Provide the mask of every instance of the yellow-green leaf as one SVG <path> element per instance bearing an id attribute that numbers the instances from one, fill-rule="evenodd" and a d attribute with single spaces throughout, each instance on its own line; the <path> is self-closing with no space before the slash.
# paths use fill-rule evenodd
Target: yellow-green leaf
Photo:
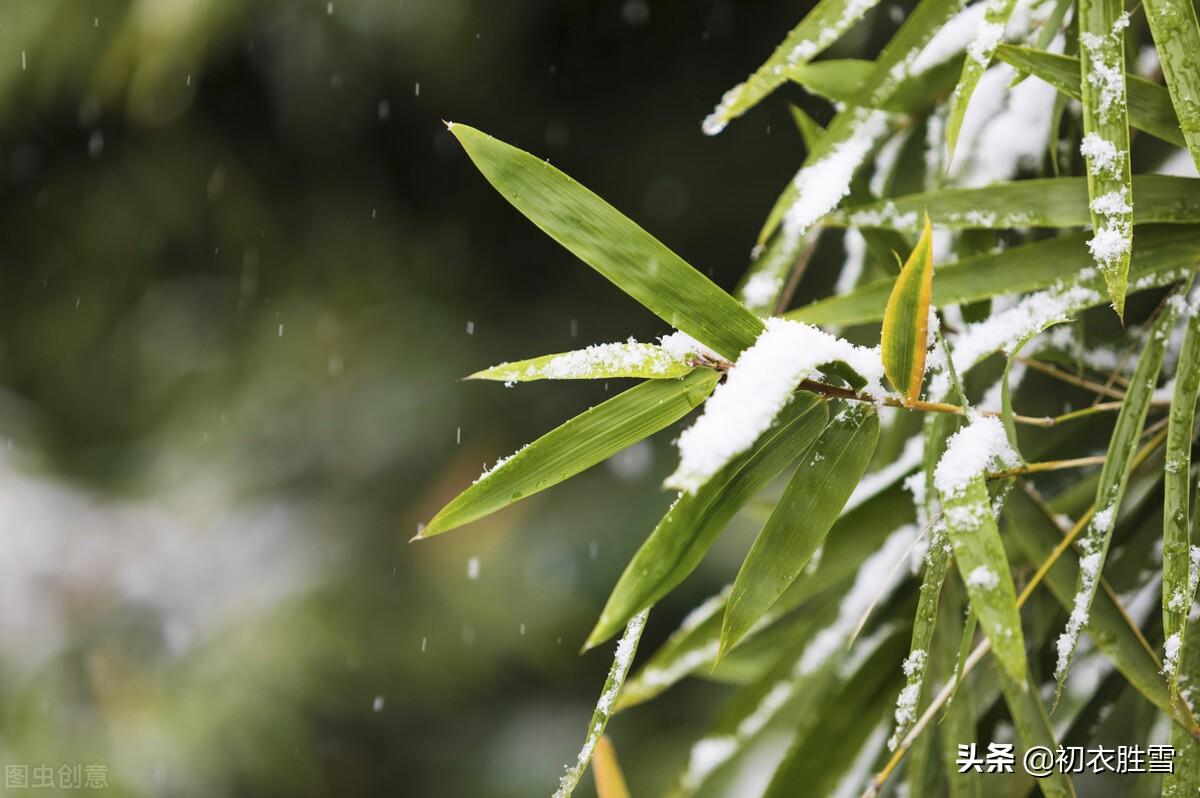
<path id="1" fill-rule="evenodd" d="M 693 369 L 693 363 L 676 358 L 661 346 L 647 343 L 626 342 L 622 343 L 598 344 L 570 352 L 548 355 L 510 363 L 504 363 L 472 374 L 467 378 L 508 382 L 521 382 L 550 379 L 581 379 L 628 378 L 662 379 L 682 377 Z"/>
<path id="2" fill-rule="evenodd" d="M 895 389 L 911 402 L 919 398 L 923 380 L 928 342 L 928 318 L 932 295 L 933 273 L 932 230 L 927 214 L 921 236 L 897 278 L 888 300 L 884 316 L 881 335 L 882 356 L 885 373 Z"/>

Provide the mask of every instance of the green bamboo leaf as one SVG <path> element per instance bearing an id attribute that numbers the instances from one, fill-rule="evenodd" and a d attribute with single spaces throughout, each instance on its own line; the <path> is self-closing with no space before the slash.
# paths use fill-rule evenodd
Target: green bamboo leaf
<path id="1" fill-rule="evenodd" d="M 1130 626 L 1127 617 L 1107 593 L 1102 590 L 1097 596 L 1086 625 L 1088 633 L 1096 646 L 1126 678 L 1130 684 L 1151 703 L 1169 715 L 1175 714 L 1166 681 L 1159 673 L 1159 663 L 1140 641 L 1136 630 Z M 1062 534 L 1040 508 L 1022 491 L 1017 490 L 1011 495 L 1003 513 L 1004 532 L 1016 545 L 1029 564 L 1036 567 L 1046 560 L 1061 540 Z M 1069 612 L 1073 606 L 1075 586 L 1079 577 L 1079 556 L 1069 547 L 1059 557 L 1042 582 L 1062 607 Z"/>
<path id="2" fill-rule="evenodd" d="M 882 325 L 881 338 L 882 357 L 885 373 L 895 389 L 909 402 L 916 401 L 920 396 L 924 376 L 926 356 L 929 344 L 928 322 L 933 283 L 934 259 L 930 219 L 925 215 L 923 231 L 895 283 L 888 300 Z"/>
<path id="3" fill-rule="evenodd" d="M 569 798 L 578 784 L 590 761 L 598 743 L 603 734 L 632 663 L 647 620 L 649 609 L 634 616 L 629 622 L 617 646 L 605 684 L 588 725 L 585 740 L 575 763 L 567 768 L 567 772 L 561 777 L 559 786 L 552 798 Z"/>
<path id="4" fill-rule="evenodd" d="M 1023 749 L 1016 754 L 1017 761 L 1023 761 L 1024 752 L 1034 747 L 1041 747 L 1053 751 L 1057 751 L 1057 743 L 1045 709 L 1035 684 L 1031 684 L 1025 673 L 1019 678 L 1012 677 L 1004 667 L 996 667 L 1010 716 Z M 1069 778 L 1056 769 L 1037 782 L 1045 798 L 1074 798 L 1076 794 Z"/>
<path id="5" fill-rule="evenodd" d="M 940 267 L 933 291 L 933 304 L 938 307 L 975 301 L 1001 295 L 1047 288 L 1060 282 L 1077 279 L 1080 272 L 1091 266 L 1091 259 L 1084 246 L 1085 234 L 1073 233 L 1012 248 L 1001 252 L 982 254 Z M 1149 226 L 1141 228 L 1130 268 L 1131 292 L 1161 286 L 1180 279 L 1191 271 L 1200 252 L 1200 227 L 1188 225 L 1174 226 Z M 894 278 L 884 278 L 862 286 L 848 294 L 818 301 L 785 314 L 787 318 L 818 325 L 844 325 L 879 321 L 894 283 Z M 1102 286 L 1098 279 L 1089 279 L 1080 284 Z"/>
<path id="6" fill-rule="evenodd" d="M 923 528 L 930 528 L 930 541 L 924 560 L 925 567 L 913 622 L 909 653 L 903 663 L 902 669 L 905 676 L 905 684 L 898 697 L 895 713 L 896 726 L 888 744 L 893 750 L 908 733 L 916 722 L 931 658 L 936 653 L 932 646 L 938 617 L 939 601 L 950 562 L 950 548 L 945 523 L 932 514 L 938 509 L 933 478 L 937 463 L 944 452 L 946 443 L 958 427 L 960 417 L 947 414 L 929 414 L 924 421 L 925 435 L 924 465 L 921 472 L 915 477 L 923 487 L 914 490 L 914 503 L 921 505 L 917 514 Z"/>
<path id="7" fill-rule="evenodd" d="M 1125 74 L 1124 29 L 1129 25 L 1129 15 L 1123 11 L 1123 0 L 1078 0 L 1080 57 L 1084 136 L 1081 149 L 1086 161 L 1091 218 L 1094 233 L 1087 245 L 1103 275 L 1115 310 L 1123 319 L 1132 237 L 1132 194 Z"/>
<path id="8" fill-rule="evenodd" d="M 841 209 L 822 220 L 828 226 L 890 229 L 905 232 L 918 232 L 922 227 L 921 214 L 927 212 L 936 227 L 954 229 L 984 229 L 1077 227 L 1091 224 L 1086 177 L 1062 177 L 1001 183 L 978 189 L 948 189 L 881 200 Z M 1133 189 L 1138 198 L 1133 214 L 1133 223 L 1200 224 L 1200 179 L 1164 175 L 1138 175 L 1133 177 Z"/>
<path id="9" fill-rule="evenodd" d="M 983 74 L 987 70 L 997 47 L 1001 42 L 1016 0 L 998 0 L 986 4 L 985 16 L 967 50 L 968 56 L 963 62 L 961 75 L 953 92 L 946 127 L 947 163 L 953 160 L 957 140 L 971 97 Z"/>
<path id="10" fill-rule="evenodd" d="M 725 93 L 716 109 L 704 121 L 702 127 L 705 133 L 714 135 L 722 131 L 729 121 L 741 115 L 754 106 L 786 80 L 785 70 L 790 66 L 807 62 L 835 42 L 868 11 L 876 5 L 879 0 L 820 0 L 776 49 L 772 55 L 743 83 L 737 85 Z"/>
<path id="11" fill-rule="evenodd" d="M 762 434 L 751 449 L 735 458 L 692 493 L 681 494 L 627 566 L 609 598 L 585 646 L 589 648 L 607 639 L 639 611 L 652 605 L 682 581 L 696 566 L 735 513 L 764 486 L 781 473 L 820 432 L 828 421 L 828 411 L 825 402 L 803 392 L 797 395 L 781 412 L 770 429 Z"/>
<path id="12" fill-rule="evenodd" d="M 899 583 L 893 568 L 896 559 L 902 557 L 912 541 L 913 527 L 907 526 L 892 531 L 881 547 L 870 553 L 838 603 L 819 615 L 817 634 L 807 634 L 782 653 L 778 666 L 756 683 L 737 693 L 726 710 L 700 740 L 692 746 L 689 763 L 669 794 L 674 798 L 687 798 L 702 788 L 712 773 L 739 753 L 788 706 L 802 706 L 803 711 L 788 718 L 797 744 L 820 728 L 822 720 L 834 706 L 835 689 L 842 681 L 859 682 L 863 660 L 869 660 L 881 645 L 895 637 L 902 646 L 902 639 L 894 634 L 900 627 L 891 621 L 910 611 L 910 600 L 893 602 L 872 632 L 848 645 L 856 624 L 875 598 L 887 599 Z M 895 673 L 892 669 L 872 667 L 886 675 Z"/>
<path id="13" fill-rule="evenodd" d="M 974 690 L 966 690 L 960 695 L 956 695 L 944 710 L 937 731 L 940 741 L 941 760 L 946 777 L 948 798 L 981 798 L 982 775 L 971 769 L 960 773 L 958 745 L 977 743 L 978 709 L 992 703 L 983 695 L 976 695 Z M 970 612 L 965 597 L 965 590 L 959 580 L 950 579 L 945 589 L 946 598 L 940 621 L 941 629 L 930 652 L 938 675 L 943 682 L 959 684 L 963 681 L 962 664 L 965 657 L 955 640 L 973 640 L 977 617 Z M 893 739 L 900 741 L 904 735 L 898 734 Z"/>
<path id="14" fill-rule="evenodd" d="M 831 59 L 791 66 L 786 70 L 788 78 L 811 92 L 832 102 L 854 105 L 867 105 L 871 100 L 861 92 L 876 66 L 874 61 L 857 59 Z M 903 114 L 916 115 L 927 113 L 953 88 L 961 66 L 962 58 L 954 58 L 917 75 L 909 76 L 897 83 L 891 95 L 870 107 Z"/>
<path id="15" fill-rule="evenodd" d="M 825 714 L 818 733 L 809 733 L 796 741 L 776 770 L 762 798 L 791 798 L 802 795 L 825 796 L 859 792 L 869 772 L 852 767 L 858 761 L 873 762 L 883 749 L 887 734 L 890 695 L 897 689 L 897 679 L 891 665 L 902 651 L 903 637 L 889 628 L 885 641 L 853 674 L 836 685 L 827 700 L 830 707 L 836 709 Z"/>
<path id="16" fill-rule="evenodd" d="M 1200 73 L 1197 69 L 1196 58 L 1200 50 L 1200 32 L 1194 4 L 1188 0 L 1148 0 L 1145 4 L 1146 15 L 1169 91 L 1180 122 L 1181 131 L 1196 165 L 1200 169 Z"/>
<path id="17" fill-rule="evenodd" d="M 679 359 L 659 345 L 631 342 L 600 344 L 571 352 L 547 355 L 510 363 L 505 363 L 473 373 L 466 378 L 510 382 L 522 382 L 549 379 L 582 379 L 627 378 L 662 379 L 683 377 L 695 367 L 685 359 Z"/>
<path id="18" fill-rule="evenodd" d="M 1060 694 L 1081 632 L 1086 623 L 1099 583 L 1116 519 L 1133 465 L 1138 442 L 1162 365 L 1169 333 L 1187 302 L 1180 301 L 1186 294 L 1186 288 L 1179 291 L 1165 303 L 1153 324 L 1131 380 L 1111 438 L 1097 488 L 1094 503 L 1096 510 L 1079 544 L 1083 553 L 1072 610 L 1067 626 L 1057 641 L 1058 658 L 1055 673 Z M 1174 663 L 1167 661 L 1164 666 L 1168 673 L 1174 672 Z"/>
<path id="19" fill-rule="evenodd" d="M 1192 513 L 1189 504 L 1189 493 L 1194 425 L 1200 380 L 1200 315 L 1192 311 L 1188 318 L 1185 336 L 1180 354 L 1169 418 L 1164 483 L 1163 551 L 1163 588 L 1162 592 L 1164 637 L 1177 652 L 1184 643 L 1187 617 L 1195 596 L 1193 570 L 1200 568 L 1200 564 L 1193 565 L 1189 529 Z M 1171 680 L 1172 692 L 1178 692 L 1178 671 Z"/>
<path id="20" fill-rule="evenodd" d="M 812 150 L 826 130 L 802 109 L 792 103 L 788 103 L 789 112 L 802 138 L 806 150 Z"/>
<path id="21" fill-rule="evenodd" d="M 961 486 L 946 490 L 943 479 L 938 480 L 948 535 L 959 571 L 966 585 L 973 609 L 1003 668 L 1012 679 L 1023 682 L 1027 668 L 1019 614 L 1010 570 L 992 511 L 984 473 L 979 473 Z M 951 456 L 955 444 L 952 440 L 946 456 Z M 959 432 L 958 436 L 965 435 L 969 427 Z"/>
<path id="22" fill-rule="evenodd" d="M 859 90 L 860 104 L 843 109 L 834 117 L 819 145 L 809 152 L 801 169 L 780 195 L 768 216 L 758 239 L 759 244 L 766 242 L 782 222 L 785 236 L 798 239 L 816 221 L 834 208 L 849 191 L 852 178 L 867 156 L 891 130 L 894 124 L 886 112 L 878 110 L 910 75 L 910 68 L 923 48 L 941 26 L 963 7 L 963 0 L 921 0 L 881 52 Z"/>
<path id="23" fill-rule="evenodd" d="M 496 465 L 439 511 L 416 537 L 427 538 L 474 521 L 565 480 L 677 421 L 701 403 L 711 393 L 719 378 L 718 372 L 708 369 L 699 369 L 678 380 L 653 380 L 642 383 L 586 411 L 546 434 Z"/>
<path id="24" fill-rule="evenodd" d="M 758 626 L 749 632 L 741 645 L 732 652 L 733 656 L 761 634 L 759 630 L 804 604 L 809 615 L 806 603 L 822 592 L 834 588 L 855 573 L 869 553 L 879 549 L 897 524 L 911 522 L 912 504 L 907 493 L 897 484 L 846 510 L 834 525 L 820 551 L 819 561 L 811 564 L 780 598 Z M 685 677 L 708 672 L 717 659 L 725 607 L 731 585 L 702 604 L 686 616 L 679 628 L 627 683 L 618 702 L 618 710 L 652 699 Z"/>
<path id="25" fill-rule="evenodd" d="M 676 254 L 592 192 L 546 162 L 461 123 L 447 125 L 487 180 L 515 207 L 542 230 L 673 327 L 684 332 L 732 360 L 756 339 L 763 327 L 760 320 Z"/>
<path id="26" fill-rule="evenodd" d="M 879 435 L 878 414 L 872 405 L 852 404 L 839 410 L 819 437 L 808 447 L 775 510 L 753 544 L 737 576 L 725 611 L 719 656 L 724 656 L 770 609 L 802 572 L 822 543 L 871 461 Z"/>
<path id="27" fill-rule="evenodd" d="M 1169 143 L 1182 147 L 1187 146 L 1167 89 L 1131 74 L 1125 74 L 1125 82 L 1128 92 L 1128 110 L 1129 124 Z M 1028 48 L 1002 45 L 995 52 L 998 58 L 1045 81 L 1067 96 L 1077 99 L 1082 98 L 1079 60 L 1075 58 Z"/>
<path id="28" fill-rule="evenodd" d="M 1162 795 L 1168 798 L 1175 798 L 1200 794 L 1200 740 L 1192 736 L 1187 729 L 1179 724 L 1172 724 L 1170 742 L 1176 752 L 1175 765 L 1172 772 L 1164 775 Z M 1192 685 L 1200 683 L 1200 642 L 1194 634 L 1185 641 L 1180 661 L 1180 680 Z"/>

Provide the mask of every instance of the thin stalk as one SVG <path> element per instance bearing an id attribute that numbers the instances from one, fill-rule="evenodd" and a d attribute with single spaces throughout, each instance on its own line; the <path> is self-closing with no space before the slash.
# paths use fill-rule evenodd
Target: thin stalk
<path id="1" fill-rule="evenodd" d="M 1106 456 L 1098 455 L 1078 458 L 1029 463 L 995 472 L 991 472 L 987 475 L 989 479 L 994 479 L 1025 474 L 1084 467 L 1091 465 L 1103 465 Z"/>

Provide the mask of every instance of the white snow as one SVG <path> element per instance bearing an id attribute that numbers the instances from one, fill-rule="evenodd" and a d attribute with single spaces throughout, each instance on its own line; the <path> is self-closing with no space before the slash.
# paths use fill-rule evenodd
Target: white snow
<path id="1" fill-rule="evenodd" d="M 985 23 L 981 24 L 975 36 L 967 47 L 969 56 L 981 65 L 987 65 L 1004 34 L 1005 25 L 998 23 Z"/>
<path id="2" fill-rule="evenodd" d="M 1087 243 L 1088 248 L 1098 265 L 1105 268 L 1112 268 L 1130 251 L 1131 243 L 1127 226 L 1120 224 L 1110 224 L 1097 229 L 1092 237 Z"/>
<path id="3" fill-rule="evenodd" d="M 967 586 L 979 588 L 990 591 L 996 589 L 1000 583 L 1000 579 L 996 572 L 984 565 L 980 565 L 971 571 L 968 576 L 966 582 Z"/>
<path id="4" fill-rule="evenodd" d="M 883 112 L 858 108 L 854 110 L 852 131 L 848 138 L 834 146 L 831 152 L 800 170 L 793 180 L 796 198 L 783 217 L 783 234 L 790 241 L 797 241 L 813 223 L 832 210 L 848 194 L 852 177 L 876 143 L 889 131 L 888 116 Z"/>
<path id="5" fill-rule="evenodd" d="M 467 578 L 472 581 L 478 580 L 480 575 L 481 565 L 479 557 L 469 557 L 467 564 Z"/>
<path id="6" fill-rule="evenodd" d="M 692 493 L 734 457 L 749 449 L 791 399 L 798 385 L 822 364 L 841 359 L 867 380 L 868 390 L 881 393 L 882 365 L 878 348 L 869 349 L 857 346 L 804 323 L 777 318 L 766 320 L 766 328 L 730 369 L 726 381 L 718 387 L 707 401 L 702 416 L 679 437 L 680 465 L 665 482 L 665 486 Z"/>
<path id="7" fill-rule="evenodd" d="M 783 286 L 783 281 L 778 275 L 765 271 L 761 271 L 753 274 L 743 287 L 741 291 L 743 302 L 751 308 L 768 307 L 774 304 L 776 297 Z"/>
<path id="8" fill-rule="evenodd" d="M 1039 164 L 1045 153 L 1045 140 L 1049 133 L 1056 92 L 1052 86 L 1039 80 L 1026 80 L 1009 89 L 1016 70 L 1006 64 L 997 64 L 988 69 L 980 79 L 962 122 L 956 154 L 950 169 L 950 176 L 955 185 L 966 187 L 982 187 L 995 182 L 1013 178 L 1021 168 Z"/>
<path id="9" fill-rule="evenodd" d="M 684 361 L 693 355 L 698 355 L 707 359 L 715 361 L 721 360 L 720 356 L 692 337 L 680 331 L 676 331 L 660 338 L 660 346 L 670 357 L 677 361 Z"/>
<path id="10" fill-rule="evenodd" d="M 1078 642 L 1079 637 L 1088 620 L 1088 609 L 1098 581 L 1101 564 L 1101 552 L 1093 552 L 1080 559 L 1081 584 L 1076 594 L 1066 628 L 1057 641 L 1057 658 L 1055 674 L 1058 679 L 1065 677 L 1072 653 Z"/>
<path id="11" fill-rule="evenodd" d="M 1132 210 L 1123 191 L 1112 191 L 1093 200 L 1090 207 L 1093 212 L 1103 215 L 1108 216 L 1130 213 Z"/>
<path id="12" fill-rule="evenodd" d="M 955 338 L 952 349 L 952 359 L 961 374 L 990 354 L 998 350 L 1009 350 L 1024 337 L 1053 323 L 1068 320 L 1072 314 L 1082 308 L 1100 301 L 1100 296 L 1094 289 L 1078 284 L 1065 285 L 1059 284 L 1047 290 L 1030 294 L 1008 309 L 993 313 L 989 318 L 969 325 Z M 1093 275 L 1085 271 L 1078 275 L 1079 280 L 1089 280 Z"/>
<path id="13" fill-rule="evenodd" d="M 1088 133 L 1081 141 L 1080 152 L 1088 161 L 1090 173 L 1095 176 L 1100 176 L 1107 172 L 1110 176 L 1117 177 L 1121 175 L 1124 163 L 1124 153 L 1118 150 L 1116 145 L 1095 133 Z"/>
<path id="14" fill-rule="evenodd" d="M 1167 638 L 1164 643 L 1164 655 L 1162 667 L 1162 672 L 1164 676 L 1170 677 L 1174 675 L 1177 669 L 1182 645 L 1181 635 L 1177 632 Z"/>
<path id="15" fill-rule="evenodd" d="M 992 416 L 978 416 L 948 439 L 944 452 L 936 467 L 934 474 L 934 483 L 940 495 L 946 498 L 959 496 L 974 478 L 984 474 L 996 464 L 1007 466 L 1018 463 L 1018 456 L 1009 444 L 1004 427 L 1000 420 Z"/>
<path id="16" fill-rule="evenodd" d="M 845 232 L 843 243 L 846 257 L 834 287 L 835 294 L 842 295 L 849 293 L 857 286 L 863 271 L 866 252 L 866 241 L 856 228 L 848 228 Z"/>

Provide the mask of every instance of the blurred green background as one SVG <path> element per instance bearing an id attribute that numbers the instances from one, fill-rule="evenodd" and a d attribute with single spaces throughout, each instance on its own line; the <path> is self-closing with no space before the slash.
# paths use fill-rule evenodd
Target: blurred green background
<path id="1" fill-rule="evenodd" d="M 497 362 L 667 330 L 521 218 L 477 174 L 440 120 L 466 121 L 556 163 L 729 288 L 743 269 L 760 220 L 802 156 L 783 103 L 772 101 L 713 140 L 698 125 L 723 92 L 753 69 L 802 15 L 807 3 L 613 0 L 5 0 L 0 6 L 0 758 L 0 765 L 104 763 L 112 795 L 163 796 L 287 795 L 524 796 L 548 794 L 578 749 L 611 652 L 576 653 L 613 582 L 670 499 L 656 487 L 671 467 L 670 434 L 483 522 L 422 544 L 406 543 L 419 524 L 492 462 L 620 386 L 577 384 L 465 384 L 458 377 Z M 717 703 L 715 686 L 695 684 L 612 723 L 617 750 L 637 793 L 663 787 Z M 654 614 L 643 647 L 652 649 L 693 605 L 733 574 L 747 538 L 727 534 L 702 568 Z"/>

